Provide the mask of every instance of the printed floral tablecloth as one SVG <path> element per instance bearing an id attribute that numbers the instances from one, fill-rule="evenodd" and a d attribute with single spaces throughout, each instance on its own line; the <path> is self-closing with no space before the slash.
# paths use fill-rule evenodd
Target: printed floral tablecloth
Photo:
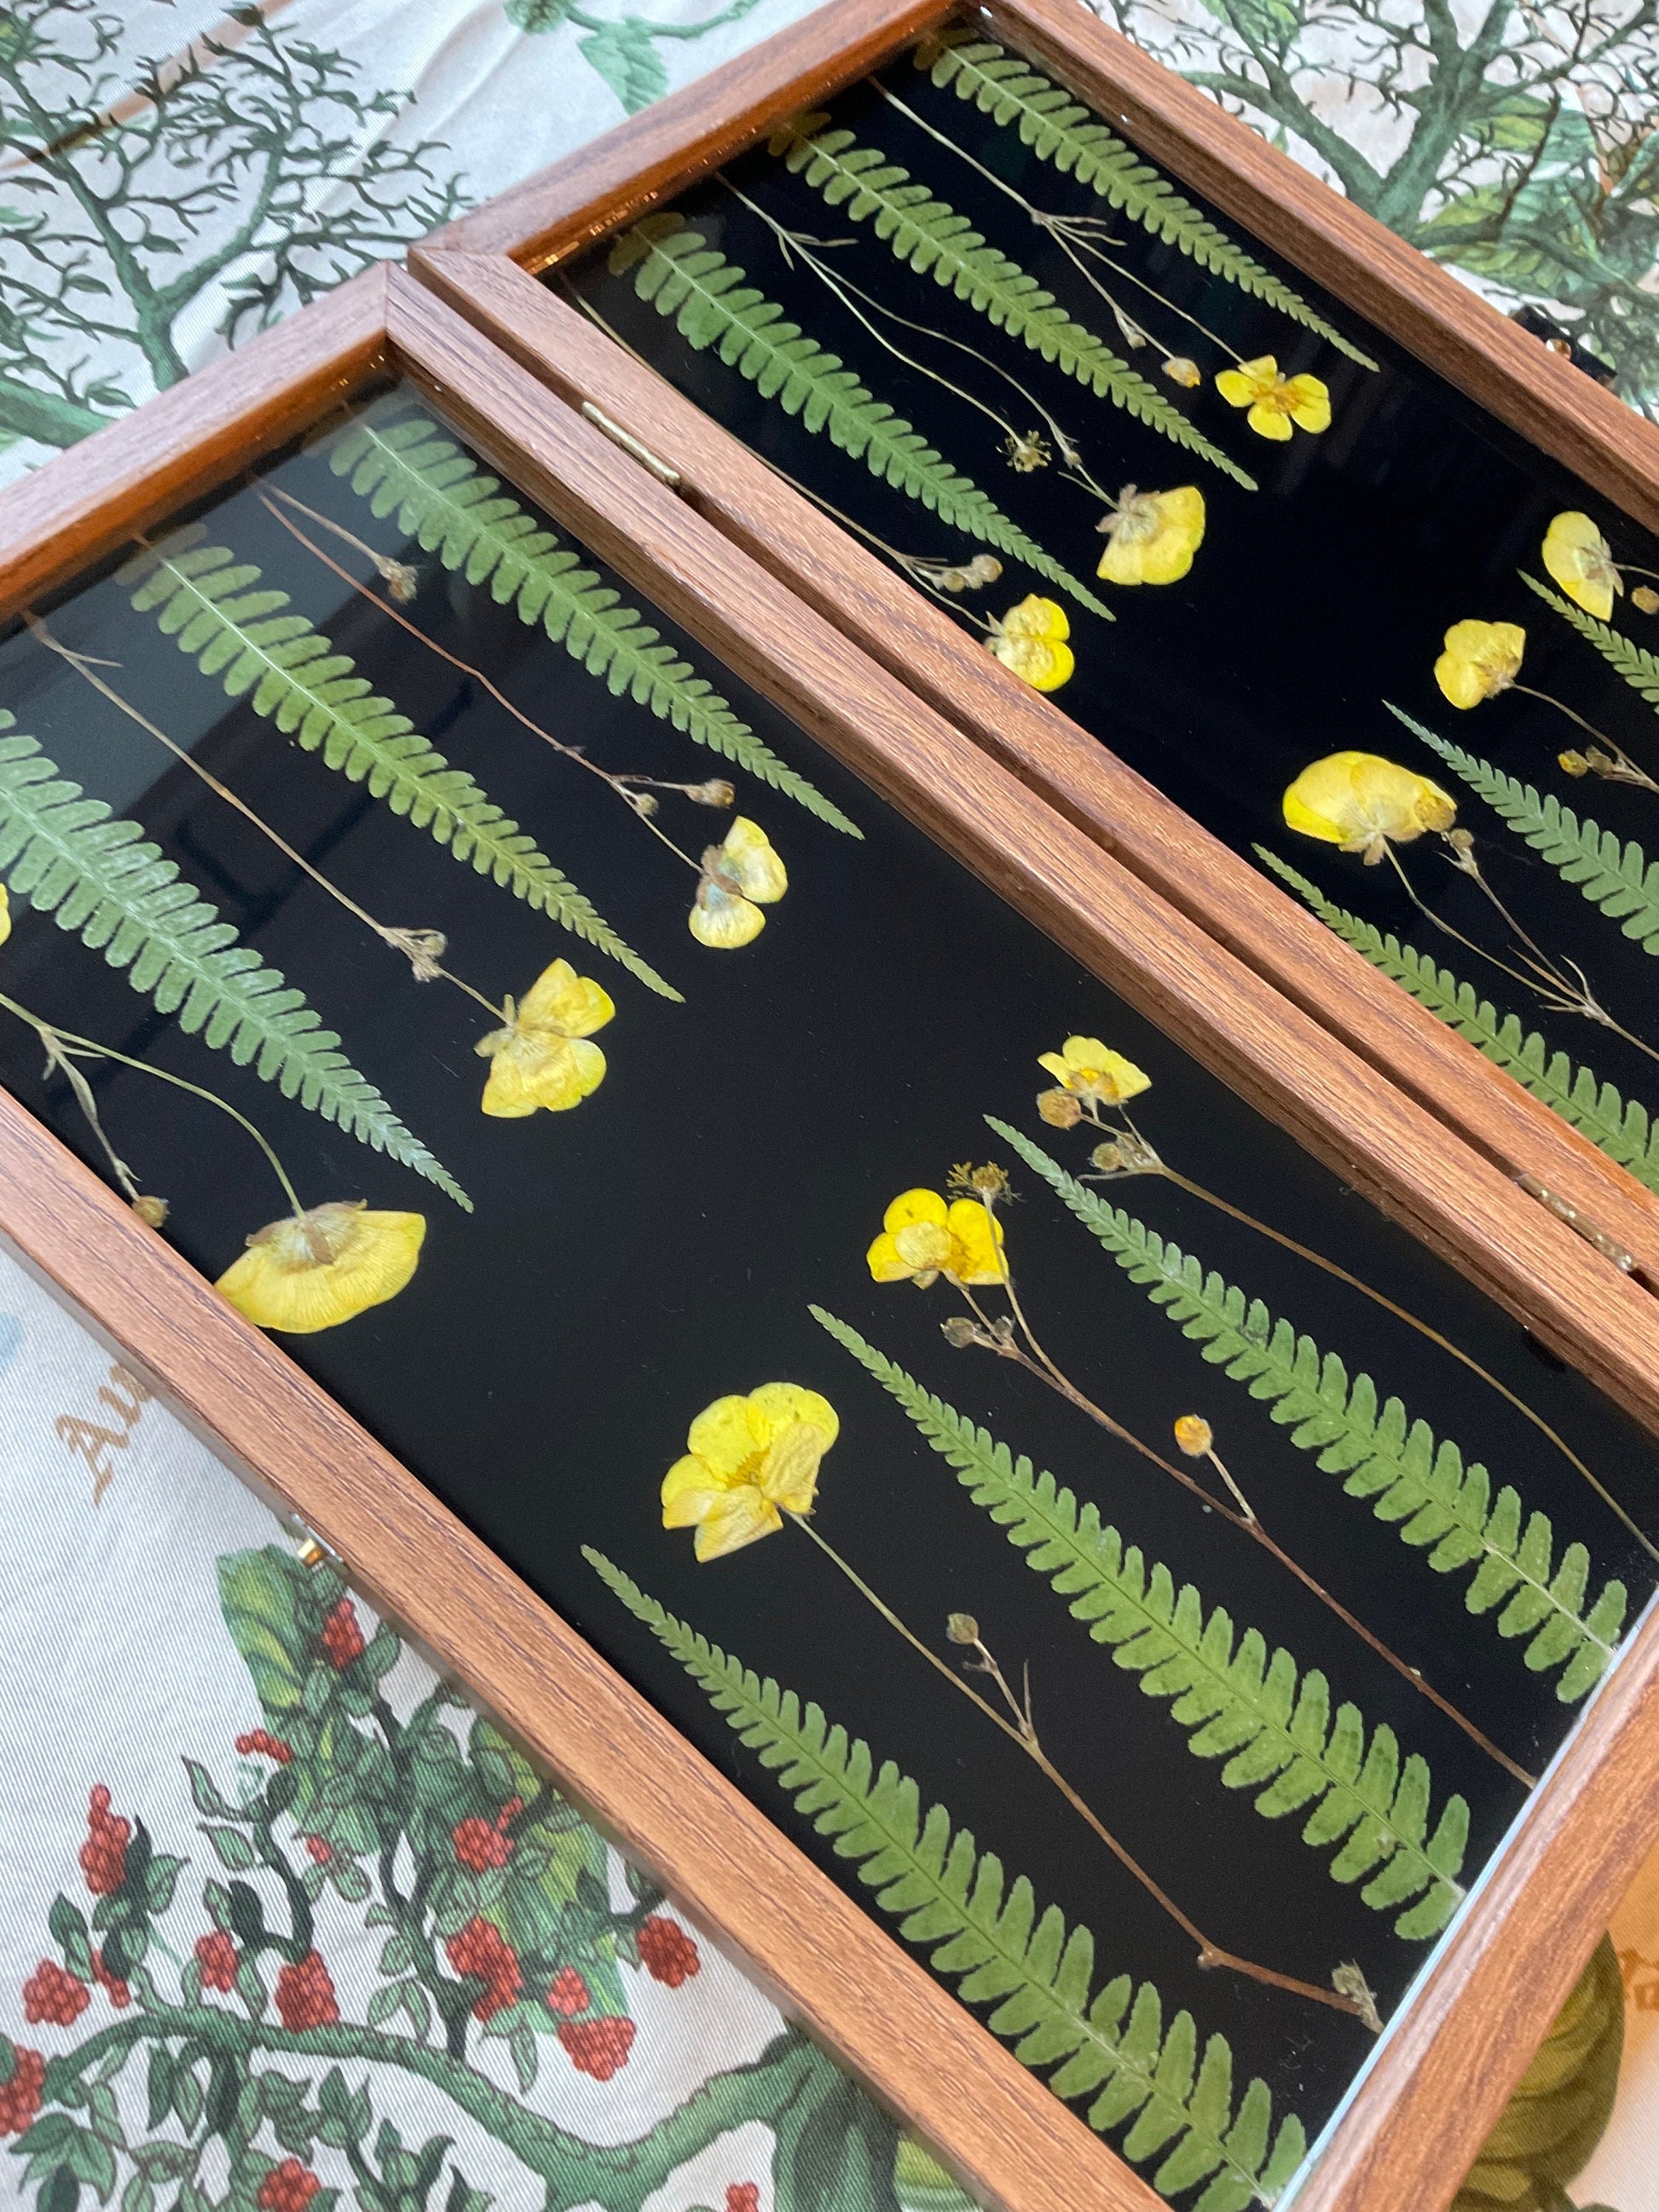
<path id="1" fill-rule="evenodd" d="M 484 2206 L 725 2212 L 942 2212 L 962 2201 L 879 2115 L 324 1568 L 300 1566 L 290 1536 L 38 1285 L 0 1254 L 0 1738 L 7 1754 L 0 1820 L 0 2202 L 189 2212 L 482 2212 Z M 274 0 L 224 10 L 199 0 L 16 0 L 0 9 L 0 486 L 322 291 L 804 12 L 799 0 L 677 0 L 635 14 L 617 0 Z M 1109 20 L 1504 307 L 1538 305 L 1608 363 L 1632 404 L 1659 408 L 1659 0 L 1102 0 Z M 1556 2155 L 1492 2167 L 1471 2205 L 1659 2212 L 1659 1852 L 1612 1930 L 1626 2027 L 1619 2106 L 1589 2160 L 1601 2106 Z"/>

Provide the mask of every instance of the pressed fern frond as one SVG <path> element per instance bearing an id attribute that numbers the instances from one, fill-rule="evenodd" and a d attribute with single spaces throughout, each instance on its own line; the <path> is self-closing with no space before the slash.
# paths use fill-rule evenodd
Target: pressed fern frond
<path id="1" fill-rule="evenodd" d="M 418 828 L 426 830 L 441 847 L 611 957 L 660 994 L 678 1000 L 680 994 L 622 939 L 586 898 L 485 795 L 469 774 L 449 764 L 390 700 L 374 694 L 350 659 L 299 614 L 286 612 L 289 594 L 260 586 L 261 570 L 225 548 L 203 544 L 198 526 L 137 555 L 117 577 L 132 589 L 135 611 L 156 613 L 161 629 L 233 698 L 246 697 L 254 711 Z"/>
<path id="2" fill-rule="evenodd" d="M 1257 2078 L 1234 2106 L 1231 2047 L 1219 2034 L 1206 2039 L 1200 2062 L 1197 2027 L 1184 2011 L 1164 2028 L 1162 2002 L 1154 1986 L 1121 1975 L 1094 1991 L 1096 1942 L 1087 1929 L 1068 1927 L 1056 1906 L 1041 1911 L 1024 1876 L 1008 1883 L 1001 1863 L 935 1803 L 923 1815 L 918 1784 L 827 1719 L 821 1709 L 759 1676 L 667 1612 L 600 1553 L 584 1554 L 616 1595 L 669 1650 L 839 1855 L 855 1863 L 878 1908 L 898 1920 L 900 1935 L 928 1951 L 935 1972 L 957 1979 L 964 2002 L 995 2004 L 988 2023 L 1032 2069 L 1053 2068 L 1048 2086 L 1062 2099 L 1093 2098 L 1085 2118 L 1101 2133 L 1133 2119 L 1120 2148 L 1135 2164 L 1161 2160 L 1150 2179 L 1170 2198 L 1208 2182 L 1192 2212 L 1241 2212 L 1252 2203 L 1271 2205 L 1306 2153 L 1302 2123 L 1289 2115 L 1273 2133 L 1271 2092 Z"/>
<path id="3" fill-rule="evenodd" d="M 1061 88 L 994 42 L 969 40 L 967 43 L 927 42 L 915 57 L 937 86 L 949 86 L 1003 127 L 1017 126 L 1022 141 L 1060 173 L 1077 179 L 1207 270 L 1312 331 L 1364 368 L 1375 369 L 1377 363 L 1328 323 L 1289 286 L 1243 252 L 1154 168 Z"/>
<path id="4" fill-rule="evenodd" d="M 1259 845 L 1255 848 L 1264 864 L 1298 893 L 1328 927 L 1574 1127 L 1653 1191 L 1659 1192 L 1659 1133 L 1647 1109 L 1636 1100 L 1626 1101 L 1617 1088 L 1551 1046 L 1539 1032 L 1526 1030 L 1518 1015 L 1498 1011 L 1469 985 L 1410 946 L 1336 905 L 1297 871 Z"/>
<path id="5" fill-rule="evenodd" d="M 1321 1352 L 1315 1342 L 1143 1224 L 1097 1196 L 1018 1131 L 988 1116 L 989 1124 L 1055 1191 L 1116 1261 L 1231 1378 L 1243 1382 L 1324 1471 L 1344 1474 L 1346 1493 L 1363 1499 L 1439 1573 L 1476 1567 L 1464 1601 L 1473 1613 L 1496 1613 L 1497 1631 L 1506 1639 L 1525 1639 L 1524 1662 L 1534 1673 L 1563 1667 L 1555 1693 L 1565 1704 L 1583 1697 L 1607 1669 L 1624 1622 L 1627 1595 L 1622 1582 L 1608 1581 L 1588 1611 L 1584 1610 L 1591 1564 L 1583 1544 L 1571 1543 L 1555 1564 L 1553 1526 L 1544 1513 L 1526 1510 L 1516 1491 L 1504 1485 L 1494 1497 L 1486 1468 L 1466 1463 L 1454 1442 L 1439 1440 L 1394 1396 L 1381 1404 L 1369 1375 L 1352 1377 L 1338 1355 Z"/>
<path id="6" fill-rule="evenodd" d="M 1503 820 L 1593 904 L 1620 924 L 1622 933 L 1659 955 L 1659 862 L 1649 862 L 1639 843 L 1623 841 L 1531 785 L 1523 783 L 1431 732 L 1398 708 L 1389 709 L 1495 810 Z"/>
<path id="7" fill-rule="evenodd" d="M 237 940 L 237 931 L 195 891 L 136 822 L 112 817 L 111 807 L 62 777 L 32 736 L 0 733 L 0 866 L 12 891 L 97 952 L 187 1034 L 194 1035 L 360 1140 L 416 1170 L 469 1211 L 471 1202 L 447 1171 L 401 1122 L 378 1090 L 352 1067 L 303 995 Z M 11 732 L 15 718 L 0 710 L 0 732 Z"/>
<path id="8" fill-rule="evenodd" d="M 1341 1884 L 1367 1881 L 1361 1898 L 1376 1911 L 1407 1906 L 1394 1931 L 1407 1940 L 1432 1936 L 1443 1928 L 1464 1894 L 1457 1884 L 1468 1837 L 1468 1808 L 1461 1796 L 1447 1801 L 1430 1835 L 1431 1771 L 1420 1755 L 1401 1759 L 1397 1737 L 1385 1724 L 1367 1734 L 1362 1714 L 1346 1702 L 1332 1715 L 1329 1683 L 1320 1671 L 1304 1673 L 1283 1647 L 1272 1650 L 1254 1627 L 1237 1634 L 1224 1608 L 1206 1610 L 1200 1593 L 1146 1556 L 1066 1489 L 922 1386 L 847 1325 L 814 1305 L 813 1316 L 896 1400 L 932 1447 L 954 1468 L 964 1489 L 1063 1597 L 1095 1640 L 1112 1647 L 1116 1665 L 1137 1674 L 1147 1696 L 1173 1699 L 1172 1717 L 1190 1733 L 1187 1747 L 1200 1759 L 1224 1758 L 1223 1786 L 1254 1792 L 1257 1811 L 1268 1820 L 1309 1810 L 1302 1840 L 1315 1847 L 1341 1844 L 1328 1870 Z"/>
<path id="9" fill-rule="evenodd" d="M 1111 611 L 1097 596 L 1020 530 L 978 486 L 948 465 L 911 425 L 872 396 L 840 360 L 784 317 L 783 308 L 744 281 L 745 274 L 670 213 L 647 218 L 624 234 L 611 251 L 608 264 L 612 275 L 632 274 L 635 292 L 668 318 L 695 349 L 717 346 L 720 358 L 812 433 L 826 432 L 835 445 L 941 519 L 1054 583 L 1096 615 L 1112 620 Z"/>
<path id="10" fill-rule="evenodd" d="M 1522 572 L 1521 580 L 1592 643 L 1624 680 L 1652 707 L 1659 710 L 1659 657 L 1640 647 L 1617 631 Z"/>
<path id="11" fill-rule="evenodd" d="M 1091 391 L 1253 489 L 1255 480 L 1202 434 L 1164 393 L 1111 351 L 1099 337 L 1072 319 L 1048 290 L 971 227 L 968 221 L 878 149 L 858 146 L 851 131 L 833 129 L 791 144 L 785 156 L 787 167 L 854 221 L 868 221 L 899 260 L 936 282 Z"/>
<path id="12" fill-rule="evenodd" d="M 512 605 L 525 624 L 540 627 L 617 696 L 623 696 L 847 835 L 862 837 L 856 825 L 805 777 L 781 760 L 712 686 L 571 550 L 423 416 L 385 421 L 372 414 L 358 418 L 330 449 L 331 467 L 368 501 L 377 517 L 396 514 L 399 527 L 475 586 L 487 582 L 496 602 Z"/>

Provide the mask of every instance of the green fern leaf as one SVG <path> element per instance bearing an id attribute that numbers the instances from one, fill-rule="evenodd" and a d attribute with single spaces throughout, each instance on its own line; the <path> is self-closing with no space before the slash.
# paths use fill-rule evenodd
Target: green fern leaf
<path id="1" fill-rule="evenodd" d="M 1336 905 L 1298 872 L 1260 845 L 1255 849 L 1265 865 L 1298 893 L 1328 927 L 1574 1127 L 1648 1188 L 1659 1193 L 1659 1133 L 1647 1109 L 1637 1100 L 1626 1101 L 1617 1088 L 1550 1046 L 1540 1033 L 1526 1030 L 1517 1015 L 1500 1012 L 1469 985 L 1410 946 Z"/>
<path id="2" fill-rule="evenodd" d="M 1608 1666 L 1624 1621 L 1627 1596 L 1622 1583 L 1609 1581 L 1588 1613 L 1583 1610 L 1590 1565 L 1583 1546 L 1571 1543 L 1555 1565 L 1553 1531 L 1547 1515 L 1527 1511 L 1516 1491 L 1505 1485 L 1493 1498 L 1487 1469 L 1465 1462 L 1455 1443 L 1439 1440 L 1395 1397 L 1382 1403 L 1370 1376 L 1349 1376 L 1342 1361 L 1200 1264 L 1197 1259 L 1080 1184 L 1037 1146 L 1010 1126 L 988 1116 L 990 1125 L 1055 1191 L 1116 1261 L 1230 1377 L 1244 1383 L 1324 1471 L 1343 1474 L 1346 1494 L 1363 1499 L 1439 1573 L 1475 1569 L 1465 1598 L 1471 1613 L 1494 1613 L 1499 1635 L 1524 1644 L 1525 1664 L 1540 1674 L 1565 1663 L 1555 1692 L 1564 1704 L 1584 1695 Z"/>
<path id="3" fill-rule="evenodd" d="M 941 519 L 1056 584 L 1091 612 L 1111 620 L 1112 612 L 1095 593 L 1030 538 L 971 481 L 951 469 L 912 427 L 872 396 L 841 362 L 783 316 L 783 308 L 744 282 L 744 274 L 671 214 L 649 217 L 626 234 L 612 250 L 608 264 L 613 276 L 631 272 L 636 292 L 667 318 L 696 350 L 716 345 L 721 358 L 812 433 L 826 432 L 837 447 Z"/>
<path id="4" fill-rule="evenodd" d="M 1017 125 L 1022 142 L 1063 174 L 1070 174 L 1202 267 L 1321 336 L 1344 355 L 1370 370 L 1377 363 L 1316 313 L 1297 293 L 1243 251 L 1133 150 L 1060 88 L 993 41 L 926 45 L 917 51 L 917 66 L 927 69 L 935 85 L 951 87 L 1005 128 Z"/>
<path id="5" fill-rule="evenodd" d="M 200 897 L 137 823 L 113 817 L 111 808 L 63 778 L 31 736 L 0 734 L 0 866 L 13 893 L 79 938 L 185 1031 L 203 1040 L 356 1139 L 416 1170 L 470 1212 L 471 1201 L 452 1176 L 397 1117 L 378 1090 L 352 1067 L 301 994 L 238 941 L 235 928 Z M 14 717 L 0 710 L 0 732 L 14 729 Z"/>
<path id="6" fill-rule="evenodd" d="M 1389 709 L 1492 806 L 1503 820 L 1593 904 L 1620 924 L 1622 933 L 1650 953 L 1659 954 L 1659 862 L 1649 862 L 1639 843 L 1625 842 L 1560 803 L 1433 733 L 1396 707 Z"/>
<path id="7" fill-rule="evenodd" d="M 1223 1760 L 1223 1786 L 1250 1791 L 1264 1818 L 1305 1813 L 1304 1843 L 1342 1846 L 1327 1869 L 1344 1884 L 1370 1879 L 1361 1895 L 1376 1910 L 1409 1905 L 1395 1931 L 1411 1939 L 1439 1934 L 1464 1895 L 1455 1881 L 1468 1845 L 1468 1808 L 1458 1796 L 1449 1800 L 1429 1836 L 1430 1771 L 1420 1756 L 1401 1760 L 1395 1733 L 1384 1725 L 1367 1735 L 1362 1715 L 1350 1704 L 1332 1713 L 1328 1683 L 1321 1672 L 1303 1673 L 1291 1655 L 1250 1628 L 1239 1635 L 1224 1608 L 1206 1611 L 1200 1595 L 1102 1522 L 1097 1510 L 936 1396 L 840 1321 L 814 1305 L 813 1316 L 894 1397 L 973 1498 L 1070 1605 L 1070 1610 L 1152 1698 L 1173 1699 L 1172 1714 L 1196 1758 Z"/>
<path id="8" fill-rule="evenodd" d="M 358 418 L 330 449 L 331 465 L 381 517 L 396 513 L 399 526 L 474 586 L 488 583 L 497 603 L 510 604 L 526 625 L 539 626 L 616 696 L 627 696 L 656 716 L 845 834 L 861 838 L 859 828 L 805 777 L 781 760 L 716 690 L 568 549 L 423 416 L 387 420 L 374 413 Z"/>
<path id="9" fill-rule="evenodd" d="M 897 1919 L 901 1936 L 929 1950 L 935 1972 L 957 1979 L 964 2002 L 995 2004 L 988 2023 L 1030 2068 L 1053 2068 L 1048 2086 L 1065 2100 L 1091 2096 L 1088 2123 L 1101 2132 L 1133 2118 L 1122 2151 L 1139 2164 L 1161 2155 L 1152 2185 L 1167 2195 L 1208 2182 L 1193 2212 L 1241 2212 L 1253 2202 L 1271 2205 L 1306 2151 L 1304 2130 L 1293 2115 L 1281 2121 L 1269 2154 L 1271 2093 L 1253 2080 L 1233 2115 L 1231 2052 L 1223 2037 L 1208 2038 L 1195 2084 L 1197 2031 L 1188 2014 L 1180 2013 L 1166 2029 L 1158 1990 L 1121 1975 L 1094 1990 L 1095 1941 L 1085 1928 L 1069 1929 L 1055 1906 L 1041 1911 L 1025 1879 L 1007 1882 L 1001 1863 L 935 1803 L 923 1814 L 918 1784 L 829 1720 L 820 1708 L 762 1678 L 670 1613 L 601 1554 L 585 1548 L 585 1557 L 625 1606 L 656 1636 L 841 1856 L 854 1862 L 878 1907 Z"/>
<path id="10" fill-rule="evenodd" d="M 1159 390 L 1110 350 L 1097 336 L 1070 318 L 1051 293 L 971 228 L 966 219 L 875 149 L 859 147 L 851 131 L 836 129 L 791 144 L 785 156 L 787 167 L 855 222 L 872 221 L 875 231 L 901 262 L 934 280 L 1090 390 L 1217 467 L 1248 489 L 1256 489 L 1255 479 L 1205 436 Z"/>
<path id="11" fill-rule="evenodd" d="M 1650 705 L 1659 709 L 1659 657 L 1638 647 L 1620 633 L 1522 572 L 1522 581 L 1589 641 L 1629 685 Z"/>
<path id="12" fill-rule="evenodd" d="M 201 527 L 194 526 L 139 554 L 118 573 L 118 581 L 131 587 L 135 611 L 155 613 L 161 629 L 234 699 L 246 696 L 255 712 L 421 830 L 466 863 L 611 957 L 661 995 L 678 1000 L 680 994 L 620 938 L 588 901 L 462 770 L 449 765 L 388 699 L 374 694 L 352 662 L 299 614 L 287 613 L 289 594 L 260 586 L 261 570 L 225 548 L 203 544 Z"/>

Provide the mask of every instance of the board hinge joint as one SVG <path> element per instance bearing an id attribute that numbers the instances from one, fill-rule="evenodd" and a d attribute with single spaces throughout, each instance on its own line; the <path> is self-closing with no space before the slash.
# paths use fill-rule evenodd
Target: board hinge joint
<path id="1" fill-rule="evenodd" d="M 590 400 L 581 402 L 581 416 L 669 489 L 678 489 L 682 481 L 680 471 L 662 459 Z"/>

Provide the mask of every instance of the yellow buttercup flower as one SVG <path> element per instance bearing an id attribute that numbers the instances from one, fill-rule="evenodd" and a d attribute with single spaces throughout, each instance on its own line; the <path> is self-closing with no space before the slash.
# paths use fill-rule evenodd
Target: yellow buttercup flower
<path id="1" fill-rule="evenodd" d="M 766 921 L 760 907 L 782 899 L 789 884 L 785 866 L 763 830 L 751 820 L 738 816 L 721 844 L 706 848 L 702 857 L 702 875 L 688 926 L 699 942 L 715 949 L 729 949 L 748 944 L 759 934 Z"/>
<path id="2" fill-rule="evenodd" d="M 247 1238 L 247 1249 L 219 1279 L 216 1288 L 256 1326 L 289 1334 L 312 1334 L 334 1327 L 399 1294 L 416 1272 L 427 1225 L 423 1215 L 412 1212 L 368 1211 L 362 1201 L 327 1203 L 270 1224 Z"/>
<path id="3" fill-rule="evenodd" d="M 1097 572 L 1103 580 L 1124 585 L 1168 584 L 1187 575 L 1206 531 L 1206 504 L 1200 489 L 1190 485 L 1166 492 L 1141 492 L 1132 485 L 1126 487 L 1107 517 L 1097 526 L 1109 538 Z"/>
<path id="4" fill-rule="evenodd" d="M 1518 624 L 1468 620 L 1456 622 L 1444 635 L 1444 649 L 1434 665 L 1435 679 L 1443 695 L 1455 707 L 1468 710 L 1511 686 L 1519 674 L 1527 635 Z"/>
<path id="5" fill-rule="evenodd" d="M 9 892 L 5 884 L 0 882 L 0 945 L 3 945 L 8 939 L 11 933 L 11 921 Z"/>
<path id="6" fill-rule="evenodd" d="M 732 1395 L 715 1401 L 694 1420 L 687 1435 L 688 1452 L 671 1468 L 660 1488 L 665 1528 L 696 1528 L 695 1554 L 700 1563 L 726 1555 L 782 1528 L 782 1512 L 806 1516 L 813 1505 L 818 1467 L 839 1434 L 839 1419 L 828 1401 L 816 1392 L 789 1383 L 774 1382 L 745 1395 Z"/>
<path id="7" fill-rule="evenodd" d="M 1248 408 L 1247 423 L 1251 429 L 1265 438 L 1282 443 L 1292 436 L 1292 424 L 1310 433 L 1320 433 L 1329 428 L 1331 415 L 1328 389 L 1322 380 L 1306 373 L 1286 378 L 1279 373 L 1275 357 L 1267 355 L 1218 374 L 1215 386 L 1224 399 L 1235 407 Z"/>
<path id="8" fill-rule="evenodd" d="M 1067 1038 L 1060 1052 L 1039 1055 L 1038 1065 L 1053 1075 L 1069 1094 L 1101 1103 L 1115 1105 L 1150 1089 L 1152 1079 L 1124 1056 L 1109 1048 L 1096 1038 L 1075 1036 Z"/>
<path id="9" fill-rule="evenodd" d="M 998 1254 L 1004 1240 L 1001 1227 L 979 1200 L 959 1199 L 949 1204 L 938 1192 L 915 1188 L 901 1194 L 885 1210 L 883 1231 L 868 1248 L 866 1258 L 873 1279 L 884 1283 L 913 1280 L 921 1288 L 929 1287 L 942 1273 L 969 1285 L 993 1285 L 1004 1279 Z"/>
<path id="10" fill-rule="evenodd" d="M 1031 593 L 992 623 L 986 644 L 994 656 L 1036 690 L 1047 692 L 1059 689 L 1074 672 L 1074 658 L 1067 643 L 1069 623 L 1066 612 L 1056 602 Z"/>
<path id="11" fill-rule="evenodd" d="M 1303 771 L 1284 794 L 1283 811 L 1286 825 L 1301 834 L 1338 844 L 1344 851 L 1362 853 L 1368 865 L 1381 860 L 1389 843 L 1408 843 L 1425 833 L 1448 830 L 1455 820 L 1455 800 L 1429 779 L 1372 754 L 1346 750 L 1316 762 Z"/>
<path id="12" fill-rule="evenodd" d="M 612 1019 L 616 1009 L 608 994 L 596 981 L 580 976 L 562 957 L 544 969 L 520 1004 L 507 1000 L 507 1025 L 481 1039 L 474 1049 L 492 1062 L 482 1102 L 483 1113 L 495 1118 L 524 1118 L 541 1109 L 554 1112 L 573 1108 L 599 1086 L 606 1072 L 605 1054 L 586 1039 Z"/>
<path id="13" fill-rule="evenodd" d="M 1612 558 L 1610 547 L 1590 517 L 1577 510 L 1556 514 L 1550 522 L 1540 551 L 1545 568 L 1567 597 L 1601 622 L 1611 619 L 1614 597 L 1623 591 L 1623 580 Z"/>

